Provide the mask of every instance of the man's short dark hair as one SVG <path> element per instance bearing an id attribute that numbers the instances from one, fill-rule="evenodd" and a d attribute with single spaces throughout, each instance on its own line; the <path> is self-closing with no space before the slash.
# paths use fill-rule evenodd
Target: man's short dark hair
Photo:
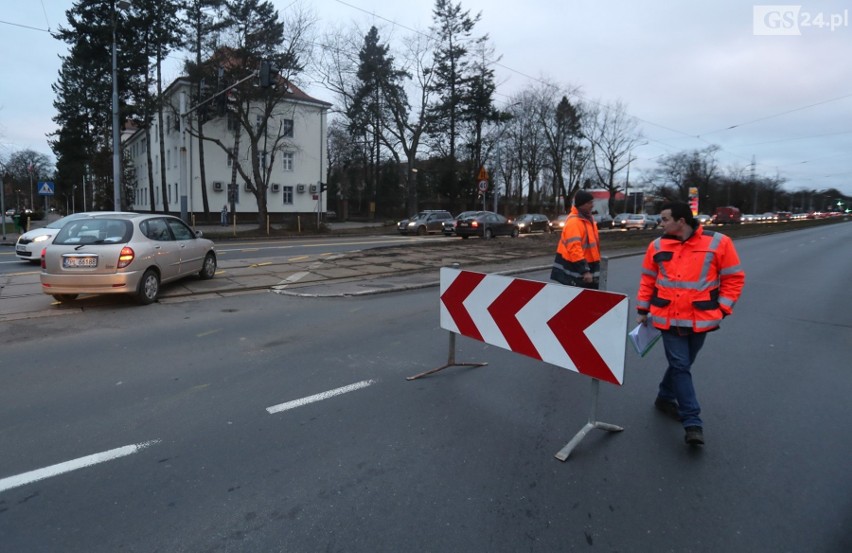
<path id="1" fill-rule="evenodd" d="M 662 205 L 661 212 L 667 209 L 671 211 L 672 218 L 676 220 L 683 218 L 687 224 L 696 229 L 697 224 L 698 224 L 693 215 L 690 206 L 684 202 L 676 201 L 674 202 L 670 202 Z"/>

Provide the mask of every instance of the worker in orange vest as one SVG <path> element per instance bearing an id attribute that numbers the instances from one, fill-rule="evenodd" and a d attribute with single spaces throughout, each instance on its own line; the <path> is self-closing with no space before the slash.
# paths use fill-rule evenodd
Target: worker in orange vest
<path id="1" fill-rule="evenodd" d="M 723 318 L 731 314 L 744 286 L 745 276 L 732 240 L 720 233 L 703 229 L 695 219 L 689 206 L 682 202 L 672 202 L 662 206 L 660 219 L 664 234 L 649 244 L 644 259 L 637 298 L 638 322 L 652 325 L 661 330 L 668 367 L 660 383 L 655 404 L 656 408 L 681 422 L 685 430 L 685 441 L 691 445 L 703 445 L 704 441 L 701 411 L 692 382 L 691 368 L 709 332 L 718 329 Z"/>
<path id="2" fill-rule="evenodd" d="M 600 250 L 598 229 L 592 214 L 594 199 L 591 193 L 584 190 L 579 190 L 574 197 L 574 204 L 565 223 L 558 246 L 550 277 L 554 281 L 568 285 L 586 288 L 598 289 L 600 274 Z"/>

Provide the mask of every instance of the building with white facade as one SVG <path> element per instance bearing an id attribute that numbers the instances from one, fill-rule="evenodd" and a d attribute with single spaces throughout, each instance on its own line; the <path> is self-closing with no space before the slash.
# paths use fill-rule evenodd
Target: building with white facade
<path id="1" fill-rule="evenodd" d="M 273 133 L 281 139 L 277 151 L 266 153 L 261 163 L 273 162 L 267 193 L 267 210 L 271 220 L 286 220 L 291 216 L 326 212 L 326 195 L 320 192 L 320 183 L 325 182 L 328 164 L 326 133 L 327 113 L 332 104 L 312 98 L 291 84 L 269 124 L 267 134 Z M 176 107 L 164 113 L 164 155 L 162 160 L 157 121 L 150 128 L 150 144 L 153 169 L 153 206 L 147 164 L 147 141 L 144 129 L 137 130 L 124 141 L 125 158 L 132 166 L 136 181 L 127 185 L 134 191 L 127 208 L 136 211 L 164 211 L 163 195 L 167 193 L 168 211 L 183 213 L 196 217 L 204 214 L 198 139 L 189 132 L 181 133 L 179 116 L 181 101 L 188 102 L 192 84 L 188 79 L 178 78 L 164 92 L 166 104 Z M 220 145 L 205 140 L 204 153 L 206 192 L 210 214 L 217 215 L 226 203 L 230 209 L 229 190 L 233 191 L 233 207 L 238 219 L 247 222 L 256 220 L 258 209 L 256 198 L 238 172 L 235 178 L 230 157 Z M 236 118 L 226 111 L 224 115 L 216 115 L 216 103 L 211 102 L 208 112 L 214 115 L 203 126 L 204 137 L 218 140 L 233 152 Z M 237 156 L 243 166 L 250 166 L 247 134 L 242 132 Z M 161 184 L 161 164 L 165 164 L 166 174 L 165 193 Z M 182 148 L 185 144 L 185 171 L 182 171 Z M 275 143 L 274 136 L 261 144 Z M 187 104 L 185 110 L 192 111 L 194 107 Z"/>

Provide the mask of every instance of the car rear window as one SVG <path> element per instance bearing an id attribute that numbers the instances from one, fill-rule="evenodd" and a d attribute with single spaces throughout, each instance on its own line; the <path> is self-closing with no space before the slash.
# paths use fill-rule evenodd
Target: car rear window
<path id="1" fill-rule="evenodd" d="M 53 243 L 59 245 L 102 244 L 111 244 L 128 242 L 132 234 L 132 226 L 129 221 L 117 219 L 102 219 L 84 219 L 68 222 L 57 235 Z"/>

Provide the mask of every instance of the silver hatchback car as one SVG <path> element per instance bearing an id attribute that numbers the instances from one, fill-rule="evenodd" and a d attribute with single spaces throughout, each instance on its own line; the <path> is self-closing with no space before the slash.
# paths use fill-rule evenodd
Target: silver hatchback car
<path id="1" fill-rule="evenodd" d="M 80 294 L 132 294 L 141 304 L 150 304 L 158 299 L 161 284 L 196 274 L 201 279 L 212 279 L 218 266 L 213 242 L 203 238 L 177 217 L 157 214 L 120 213 L 105 215 L 92 215 L 67 222 L 41 254 L 41 278 L 42 291 L 60 301 L 72 301 Z"/>

